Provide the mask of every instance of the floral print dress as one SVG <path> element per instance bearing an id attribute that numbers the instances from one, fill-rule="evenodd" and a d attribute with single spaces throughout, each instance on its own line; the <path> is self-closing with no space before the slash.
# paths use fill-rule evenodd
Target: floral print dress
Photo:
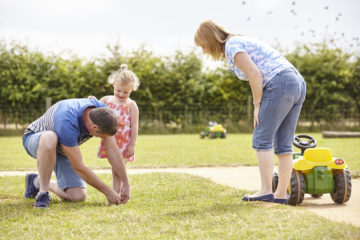
<path id="1" fill-rule="evenodd" d="M 122 154 L 122 156 L 125 162 L 133 162 L 135 159 L 135 155 L 129 158 L 126 158 L 126 151 L 125 151 L 127 147 L 130 142 L 131 132 L 131 125 L 130 108 L 130 104 L 131 104 L 133 100 L 130 100 L 127 104 L 121 105 L 116 104 L 111 102 L 106 102 L 106 103 L 110 109 L 114 111 L 117 116 L 118 120 L 118 131 L 115 136 L 116 141 L 118 146 L 119 147 Z M 103 139 L 101 139 L 100 145 L 99 147 L 98 154 L 97 154 L 99 158 L 107 158 L 107 155 Z"/>

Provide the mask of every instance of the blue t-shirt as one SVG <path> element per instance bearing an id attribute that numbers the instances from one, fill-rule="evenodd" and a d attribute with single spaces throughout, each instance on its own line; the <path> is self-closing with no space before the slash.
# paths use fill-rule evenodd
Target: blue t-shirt
<path id="1" fill-rule="evenodd" d="M 91 137 L 88 132 L 84 125 L 82 114 L 85 109 L 89 107 L 107 107 L 107 105 L 95 99 L 66 99 L 58 102 L 52 106 L 39 118 L 29 125 L 27 129 L 25 130 L 25 134 L 32 132 L 38 132 L 50 130 L 55 132 L 58 137 L 58 143 L 62 144 L 69 147 L 73 147 L 80 144 L 84 142 Z M 62 152 L 61 151 L 58 147 L 58 152 Z"/>
<path id="2" fill-rule="evenodd" d="M 237 52 L 246 52 L 250 56 L 252 60 L 259 70 L 262 76 L 263 80 L 263 87 L 269 81 L 278 73 L 285 69 L 289 68 L 293 66 L 283 55 L 276 50 L 265 43 L 259 40 L 250 37 L 244 36 L 233 36 L 226 41 L 225 48 L 225 55 L 228 65 L 230 69 L 239 79 L 244 80 L 248 80 L 248 76 L 243 72 L 235 65 L 234 58 Z"/>

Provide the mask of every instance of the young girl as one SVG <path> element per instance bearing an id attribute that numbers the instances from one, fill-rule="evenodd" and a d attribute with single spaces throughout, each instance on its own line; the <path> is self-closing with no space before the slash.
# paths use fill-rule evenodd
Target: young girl
<path id="1" fill-rule="evenodd" d="M 111 109 L 116 113 L 119 122 L 117 135 L 115 135 L 116 141 L 120 149 L 125 162 L 133 162 L 135 159 L 134 150 L 138 132 L 138 124 L 139 112 L 138 107 L 135 101 L 129 98 L 132 91 L 136 91 L 140 83 L 136 75 L 128 69 L 126 64 L 122 64 L 119 70 L 111 74 L 107 81 L 114 86 L 114 94 L 112 95 L 102 97 L 99 101 L 106 103 L 110 109 Z M 107 158 L 107 155 L 103 140 L 101 140 L 98 152 L 98 158 Z"/>

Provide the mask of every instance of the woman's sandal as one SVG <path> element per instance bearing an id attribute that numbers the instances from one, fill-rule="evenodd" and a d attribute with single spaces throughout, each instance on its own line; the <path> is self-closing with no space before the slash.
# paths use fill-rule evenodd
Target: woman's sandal
<path id="1" fill-rule="evenodd" d="M 269 202 L 273 202 L 274 200 L 274 195 L 272 194 L 267 194 L 262 196 L 256 197 L 250 197 L 247 195 L 246 195 L 241 199 L 244 201 L 258 201 Z"/>

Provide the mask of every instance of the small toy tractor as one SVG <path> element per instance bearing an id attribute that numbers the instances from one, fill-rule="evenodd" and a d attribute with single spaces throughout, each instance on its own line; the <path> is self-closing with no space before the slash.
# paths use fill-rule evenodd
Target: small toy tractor
<path id="1" fill-rule="evenodd" d="M 316 148 L 316 141 L 313 137 L 306 135 L 296 135 L 293 143 L 297 148 L 301 149 L 301 153 L 293 153 L 293 170 L 287 194 L 288 202 L 291 205 L 298 205 L 302 203 L 305 193 L 311 194 L 312 197 L 317 198 L 321 197 L 325 193 L 330 193 L 332 199 L 335 203 L 342 204 L 349 200 L 351 193 L 351 177 L 344 160 L 342 159 L 333 157 L 330 149 L 326 148 Z M 274 193 L 278 184 L 278 174 L 274 172 L 272 187 Z"/>
<path id="2" fill-rule="evenodd" d="M 211 138 L 209 139 L 216 138 L 226 138 L 226 130 L 221 124 L 217 124 L 217 122 L 213 121 L 211 121 L 210 120 L 208 128 L 207 126 L 204 131 L 200 132 L 200 136 L 202 139 L 206 137 Z"/>

